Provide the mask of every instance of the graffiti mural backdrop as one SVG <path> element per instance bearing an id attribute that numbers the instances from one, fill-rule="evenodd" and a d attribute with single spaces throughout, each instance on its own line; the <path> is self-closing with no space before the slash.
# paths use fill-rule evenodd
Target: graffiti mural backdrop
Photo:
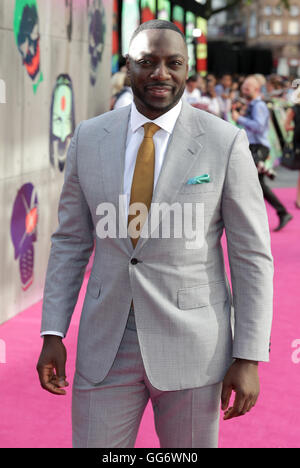
<path id="1" fill-rule="evenodd" d="M 42 297 L 52 233 L 56 230 L 58 221 L 57 214 L 59 199 L 64 179 L 68 149 L 77 124 L 84 120 L 94 117 L 109 110 L 110 104 L 109 94 L 111 75 L 111 35 L 113 6 L 111 0 L 0 0 L 0 140 L 1 144 L 0 159 L 0 220 L 3 228 L 0 234 L 0 254 L 1 258 L 0 273 L 2 306 L 0 310 L 0 324 L 35 303 L 40 301 Z"/>

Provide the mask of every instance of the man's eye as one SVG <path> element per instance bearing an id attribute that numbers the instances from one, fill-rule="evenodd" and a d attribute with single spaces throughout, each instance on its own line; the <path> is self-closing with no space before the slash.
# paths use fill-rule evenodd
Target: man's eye
<path id="1" fill-rule="evenodd" d="M 138 62 L 138 63 L 142 65 L 147 65 L 151 64 L 151 60 L 147 59 L 143 59 Z"/>

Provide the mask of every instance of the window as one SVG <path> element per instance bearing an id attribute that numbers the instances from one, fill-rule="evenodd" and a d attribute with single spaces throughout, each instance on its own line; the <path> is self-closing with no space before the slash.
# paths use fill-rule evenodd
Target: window
<path id="1" fill-rule="evenodd" d="M 271 15 L 272 13 L 272 7 L 270 6 L 265 6 L 263 10 L 264 14 L 267 16 Z"/>
<path id="2" fill-rule="evenodd" d="M 272 31 L 271 30 L 271 21 L 269 20 L 265 20 L 267 21 L 263 21 L 261 31 L 262 29 L 262 34 L 266 35 L 270 35 Z"/>
<path id="3" fill-rule="evenodd" d="M 295 20 L 290 20 L 288 24 L 288 33 L 291 35 L 297 35 L 299 33 L 299 29 L 298 22 Z"/>
<path id="4" fill-rule="evenodd" d="M 248 31 L 248 34 L 249 38 L 253 38 L 257 36 L 257 19 L 256 12 L 254 11 L 252 11 L 250 15 Z"/>
<path id="5" fill-rule="evenodd" d="M 274 20 L 273 25 L 273 32 L 275 35 L 279 35 L 282 34 L 282 21 L 280 20 Z"/>
<path id="6" fill-rule="evenodd" d="M 279 6 L 275 6 L 273 10 L 275 15 L 280 16 L 282 13 L 282 8 Z"/>
<path id="7" fill-rule="evenodd" d="M 293 16 L 298 16 L 299 14 L 299 7 L 296 5 L 291 5 L 290 8 L 290 15 Z"/>

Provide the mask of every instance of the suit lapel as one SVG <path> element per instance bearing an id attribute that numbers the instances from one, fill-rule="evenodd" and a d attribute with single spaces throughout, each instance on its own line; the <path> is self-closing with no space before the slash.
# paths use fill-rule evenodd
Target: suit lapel
<path id="1" fill-rule="evenodd" d="M 100 154 L 102 178 L 104 189 L 107 199 L 116 208 L 117 222 L 119 219 L 119 225 L 117 229 L 117 237 L 119 237 L 119 232 L 125 232 L 127 229 L 127 221 L 125 218 L 125 213 L 123 203 L 119 207 L 119 195 L 124 194 L 124 181 L 125 159 L 126 143 L 129 117 L 130 113 L 130 106 L 127 106 L 120 110 L 118 118 L 114 117 L 108 121 L 104 128 L 104 134 L 101 139 L 100 144 Z M 133 248 L 130 238 L 117 238 L 119 242 L 127 247 L 127 251 L 131 252 Z"/>
<path id="2" fill-rule="evenodd" d="M 194 109 L 189 105 L 183 102 L 182 109 L 169 142 L 168 147 L 153 196 L 152 203 L 164 203 L 171 205 L 176 199 L 181 186 L 186 180 L 190 170 L 203 147 L 202 137 L 204 132 L 198 118 L 195 119 Z M 124 193 L 124 179 L 126 143 L 130 106 L 120 109 L 120 114 L 118 120 L 114 117 L 106 122 L 100 142 L 101 165 L 102 179 L 107 200 L 116 207 L 117 217 L 122 224 L 119 229 L 122 233 L 128 228 L 123 204 L 119 208 L 119 195 Z M 147 238 L 140 237 L 134 250 L 129 237 L 117 239 L 130 255 L 139 251 L 160 223 L 151 222 L 151 209 L 146 223 L 151 229 Z M 119 219 L 118 213 L 121 213 L 121 219 Z"/>
<path id="3" fill-rule="evenodd" d="M 168 145 L 168 147 L 153 196 L 152 203 L 166 203 L 170 206 L 175 200 L 182 184 L 186 182 L 188 173 L 198 157 L 204 145 L 201 142 L 204 131 L 199 121 L 199 118 L 195 119 L 194 109 L 183 102 L 182 110 L 176 124 Z M 151 222 L 151 209 L 145 224 L 151 229 L 147 238 L 140 237 L 135 249 L 135 253 L 139 251 L 161 222 Z"/>

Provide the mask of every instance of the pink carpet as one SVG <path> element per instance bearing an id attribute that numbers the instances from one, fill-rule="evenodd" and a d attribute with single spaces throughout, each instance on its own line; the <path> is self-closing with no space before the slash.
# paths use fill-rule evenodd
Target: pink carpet
<path id="1" fill-rule="evenodd" d="M 277 189 L 277 193 L 294 217 L 293 221 L 281 232 L 272 234 L 272 247 L 275 263 L 275 292 L 271 360 L 270 364 L 260 364 L 261 388 L 261 395 L 255 408 L 245 416 L 228 421 L 221 421 L 220 432 L 220 448 L 300 448 L 300 401 L 299 397 L 300 381 L 300 350 L 300 323 L 299 319 L 300 307 L 299 281 L 300 275 L 300 212 L 294 208 L 295 189 Z M 0 339 L 6 343 L 6 364 L 0 363 L 0 392 L 1 396 L 0 417 L 0 448 L 52 448 L 71 447 L 71 393 L 70 389 L 65 397 L 51 395 L 41 389 L 35 369 L 42 341 L 39 337 L 41 310 L 41 301 L 0 327 Z M 68 351 L 67 373 L 71 384 L 74 370 L 76 341 L 80 308 L 87 281 L 86 277 L 65 343 Z M 151 407 L 149 404 L 144 415 L 135 447 L 152 448 L 159 447 L 157 438 L 155 434 Z M 278 222 L 273 210 L 268 207 L 270 228 L 272 231 Z M 295 340 L 299 340 L 297 347 L 299 351 L 291 346 Z"/>

